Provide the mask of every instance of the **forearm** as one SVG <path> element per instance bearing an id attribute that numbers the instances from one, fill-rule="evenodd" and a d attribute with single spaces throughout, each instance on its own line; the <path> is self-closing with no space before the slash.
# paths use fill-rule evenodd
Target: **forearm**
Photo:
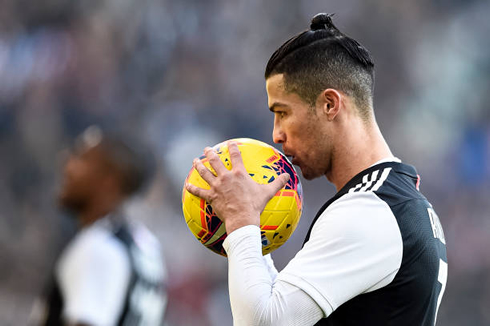
<path id="1" fill-rule="evenodd" d="M 237 230 L 229 235 L 224 245 L 228 255 L 229 263 L 229 286 L 230 298 L 235 325 L 312 325 L 322 317 L 323 313 L 316 303 L 303 290 L 284 282 L 274 282 L 276 271 L 269 266 L 262 254 L 261 248 L 260 229 L 255 226 L 248 226 Z"/>

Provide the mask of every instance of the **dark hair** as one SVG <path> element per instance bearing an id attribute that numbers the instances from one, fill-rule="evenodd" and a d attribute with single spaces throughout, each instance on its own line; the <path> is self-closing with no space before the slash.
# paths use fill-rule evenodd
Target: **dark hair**
<path id="1" fill-rule="evenodd" d="M 372 99 L 374 87 L 374 63 L 368 51 L 358 42 L 339 31 L 332 21 L 332 14 L 319 13 L 312 18 L 310 29 L 300 33 L 287 41 L 273 53 L 267 64 L 265 75 L 266 79 L 275 74 L 284 74 L 285 86 L 286 91 L 297 93 L 300 97 L 313 106 L 320 92 L 328 88 L 333 88 L 343 92 L 353 97 L 363 116 L 367 116 L 368 108 L 372 108 Z"/>
<path id="2" fill-rule="evenodd" d="M 132 195 L 144 189 L 154 174 L 156 167 L 154 155 L 141 144 L 126 139 L 122 139 L 108 136 L 103 138 L 97 147 L 99 148 L 114 167 L 121 177 L 122 183 L 122 191 L 127 195 Z"/>
<path id="3" fill-rule="evenodd" d="M 79 146 L 93 148 L 102 154 L 102 158 L 111 170 L 117 174 L 121 181 L 122 192 L 126 195 L 132 195 L 145 189 L 149 184 L 156 170 L 156 160 L 153 154 L 143 143 L 131 138 L 114 133 L 104 133 L 98 126 L 91 126 L 85 130 L 79 138 Z"/>

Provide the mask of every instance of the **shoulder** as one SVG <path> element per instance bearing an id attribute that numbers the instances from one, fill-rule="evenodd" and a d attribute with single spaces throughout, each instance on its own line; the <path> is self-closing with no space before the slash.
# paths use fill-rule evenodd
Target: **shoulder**
<path id="1" fill-rule="evenodd" d="M 377 196 L 374 192 L 353 192 L 345 195 L 336 200 L 323 211 L 314 225 L 312 231 L 310 240 L 323 233 L 342 235 L 349 235 L 348 240 L 364 240 L 370 242 L 374 240 L 377 242 L 388 239 L 390 236 L 399 237 L 399 231 L 396 219 L 388 204 Z M 384 236 L 378 239 L 378 235 Z"/>
<path id="2" fill-rule="evenodd" d="M 142 250 L 148 253 L 153 253 L 155 254 L 161 251 L 161 246 L 160 242 L 156 236 L 143 224 L 138 222 L 133 222 L 131 225 L 131 233 L 133 237 L 135 244 Z"/>
<path id="3" fill-rule="evenodd" d="M 392 214 L 396 220 L 405 240 L 423 238 L 430 235 L 431 227 L 430 229 L 429 217 L 436 216 L 431 205 L 425 196 L 419 191 L 420 177 L 414 167 L 406 164 L 393 162 L 391 163 L 386 163 L 375 166 L 359 174 L 347 189 L 343 189 L 343 195 L 330 206 L 336 206 L 337 202 L 341 202 L 346 199 L 348 200 L 352 194 L 371 193 L 373 198 L 377 197 L 379 202 L 383 202 L 391 210 Z M 366 206 L 366 210 L 368 213 L 372 210 Z M 409 235 L 418 234 L 415 238 Z"/>
<path id="4" fill-rule="evenodd" d="M 380 199 L 384 201 L 390 206 L 394 206 L 404 202 L 416 199 L 426 200 L 418 189 L 420 181 L 420 177 L 414 167 L 406 164 L 395 162 L 380 164 L 372 167 L 364 171 L 354 178 L 346 188 L 342 190 L 342 194 L 369 192 L 375 193 Z"/>
<path id="5" fill-rule="evenodd" d="M 130 256 L 124 244 L 114 236 L 111 229 L 94 225 L 89 228 L 82 230 L 69 245 L 63 254 L 57 270 L 57 276 L 63 296 L 65 306 L 63 314 L 71 323 L 83 322 L 96 325 L 111 325 L 115 324 L 121 310 L 132 272 Z"/>
<path id="6" fill-rule="evenodd" d="M 122 254 L 126 254 L 126 249 L 124 243 L 117 238 L 112 231 L 104 228 L 101 228 L 92 230 L 83 237 L 84 246 L 86 253 L 97 255 Z"/>
<path id="7" fill-rule="evenodd" d="M 129 265 L 129 255 L 125 246 L 109 229 L 93 226 L 79 232 L 65 250 L 61 259 L 61 268 L 66 267 L 85 269 L 95 265 L 100 266 L 112 266 L 120 268 L 127 268 Z"/>
<path id="8" fill-rule="evenodd" d="M 313 226 L 309 239 L 305 243 L 303 247 L 280 274 L 279 279 L 298 286 L 314 298 L 324 311 L 328 312 L 330 307 L 334 310 L 343 303 L 360 294 L 378 289 L 390 283 L 400 268 L 403 254 L 403 243 L 400 231 L 396 219 L 387 204 L 372 192 L 357 192 L 344 195 L 333 202 L 322 212 Z"/>

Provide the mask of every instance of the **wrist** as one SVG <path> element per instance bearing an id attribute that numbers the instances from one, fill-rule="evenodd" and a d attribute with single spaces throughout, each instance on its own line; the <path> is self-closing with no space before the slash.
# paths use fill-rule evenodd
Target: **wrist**
<path id="1" fill-rule="evenodd" d="M 250 216 L 246 216 L 238 218 L 228 219 L 230 220 L 225 221 L 225 225 L 226 231 L 228 235 L 234 231 L 241 228 L 246 226 L 253 225 L 259 227 L 260 227 L 260 214 L 259 216 L 255 218 Z"/>
<path id="2" fill-rule="evenodd" d="M 238 244 L 240 246 L 247 242 L 247 247 L 246 251 L 250 251 L 257 250 L 262 252 L 260 229 L 258 226 L 252 225 L 248 225 L 235 230 L 235 231 L 227 236 L 223 243 L 223 247 L 227 253 L 229 259 L 237 247 Z M 251 250 L 251 247 L 256 248 Z M 249 239 L 249 241 L 244 239 Z"/>

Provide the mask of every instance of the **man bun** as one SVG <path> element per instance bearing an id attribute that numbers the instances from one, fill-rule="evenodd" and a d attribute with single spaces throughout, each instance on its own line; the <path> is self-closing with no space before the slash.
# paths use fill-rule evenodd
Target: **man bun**
<path id="1" fill-rule="evenodd" d="M 334 30 L 338 32 L 338 30 L 333 23 L 332 18 L 333 14 L 322 13 L 318 13 L 313 17 L 311 21 L 310 28 L 312 31 L 323 30 Z"/>

